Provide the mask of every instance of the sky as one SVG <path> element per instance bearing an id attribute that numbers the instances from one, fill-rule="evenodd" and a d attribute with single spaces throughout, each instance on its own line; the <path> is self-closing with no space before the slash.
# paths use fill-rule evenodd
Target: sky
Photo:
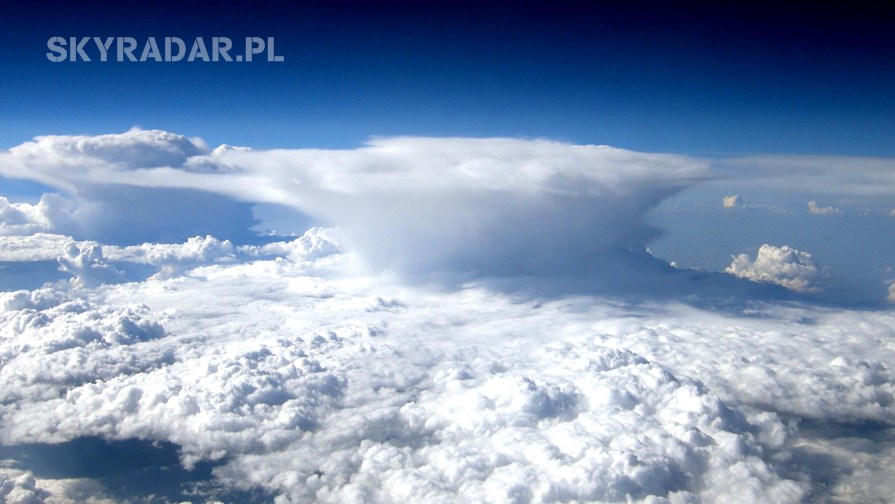
<path id="1" fill-rule="evenodd" d="M 882 10 L 855 7 L 604 5 L 594 2 L 393 2 L 380 6 L 340 2 L 220 2 L 212 6 L 178 2 L 65 3 L 8 1 L 0 5 L 0 502 L 452 502 L 867 502 L 891 499 L 895 450 L 895 153 L 890 135 L 895 128 L 895 25 Z M 51 61 L 72 37 L 133 37 L 139 57 L 149 37 L 193 40 L 228 36 L 238 59 L 247 37 L 259 37 L 281 61 L 156 62 L 102 61 L 92 38 L 82 46 L 92 61 Z"/>
<path id="2" fill-rule="evenodd" d="M 5 68 L 0 86 L 3 115 L 0 143 L 8 148 L 48 131 L 71 134 L 121 132 L 135 125 L 199 136 L 212 144 L 244 144 L 259 147 L 353 147 L 376 135 L 547 137 L 575 143 L 597 143 L 638 150 L 724 156 L 743 153 L 890 155 L 893 108 L 892 31 L 886 15 L 854 6 L 808 9 L 756 6 L 748 8 L 633 4 L 625 7 L 573 1 L 547 2 L 432 3 L 398 2 L 375 6 L 338 2 L 221 2 L 216 8 L 178 3 L 125 1 L 113 5 L 4 2 L 2 51 Z M 52 36 L 209 37 L 275 36 L 277 51 L 285 60 L 277 64 L 122 64 L 50 63 L 45 42 Z"/>

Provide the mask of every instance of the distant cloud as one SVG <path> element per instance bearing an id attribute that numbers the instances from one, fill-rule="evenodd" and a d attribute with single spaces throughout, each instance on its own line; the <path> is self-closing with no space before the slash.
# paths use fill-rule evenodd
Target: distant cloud
<path id="1" fill-rule="evenodd" d="M 811 194 L 863 196 L 895 195 L 895 158 L 844 157 L 840 156 L 748 156 L 746 157 L 717 159 L 712 162 L 717 174 L 736 181 L 737 185 L 760 188 L 765 190 L 772 189 L 790 190 L 797 188 Z"/>
<path id="2" fill-rule="evenodd" d="M 34 140 L 9 149 L 15 156 L 33 160 L 53 160 L 66 164 L 70 168 L 90 168 L 87 164 L 77 163 L 78 160 L 90 159 L 107 163 L 109 169 L 124 171 L 135 169 L 169 166 L 173 167 L 182 166 L 188 158 L 210 152 L 202 140 L 160 130 L 143 130 L 136 127 L 124 133 L 92 136 L 80 135 L 76 136 L 56 135 L 38 136 Z"/>
<path id="3" fill-rule="evenodd" d="M 824 274 L 808 252 L 765 244 L 754 257 L 737 255 L 725 274 L 673 267 L 640 248 L 656 232 L 643 222 L 650 207 L 705 176 L 705 164 L 685 157 L 645 154 L 610 148 L 512 139 L 386 139 L 352 150 L 210 150 L 197 140 L 167 133 L 138 131 L 98 137 L 44 137 L 0 157 L 0 172 L 40 180 L 68 193 L 44 206 L 0 202 L 8 233 L 0 238 L 0 261 L 55 259 L 73 279 L 0 294 L 0 440 L 5 447 L 96 438 L 174 444 L 183 468 L 215 463 L 211 481 L 184 485 L 182 499 L 158 495 L 144 499 L 227 501 L 218 490 L 251 488 L 276 502 L 801 502 L 813 498 L 873 503 L 893 496 L 888 449 L 864 449 L 877 436 L 854 428 L 842 442 L 841 425 L 895 424 L 895 348 L 878 343 L 895 339 L 895 311 L 810 306 L 780 286 L 815 293 Z M 0 502 L 65 502 L 141 501 L 103 487 L 108 463 L 86 478 L 51 479 L 23 458 L 0 463 Z M 603 299 L 587 294 L 553 296 L 550 279 L 481 279 L 450 290 L 400 280 L 443 269 L 474 270 L 484 275 L 575 273 L 601 267 L 602 272 L 581 281 L 672 293 L 671 302 Z M 247 245 L 207 232 L 183 236 L 210 218 L 223 232 L 245 228 L 245 209 L 253 202 L 284 204 L 338 228 L 313 227 L 298 239 Z M 121 284 L 125 263 L 160 273 Z M 149 242 L 107 244 L 82 238 L 103 234 L 117 239 L 153 236 Z M 501 280 L 532 286 L 533 294 L 489 288 Z M 714 288 L 719 294 L 703 310 L 694 305 Z M 372 269 L 353 269 L 355 253 Z M 66 214 L 78 236 L 64 234 Z M 173 239 L 163 232 L 185 220 Z M 790 302 L 774 305 L 771 290 Z M 48 208 L 66 209 L 55 218 Z"/>
<path id="4" fill-rule="evenodd" d="M 739 195 L 733 195 L 731 196 L 725 196 L 722 201 L 723 207 L 726 208 L 735 208 L 743 206 L 743 203 Z"/>
<path id="5" fill-rule="evenodd" d="M 29 235 L 42 232 L 71 232 L 76 229 L 74 211 L 75 205 L 58 194 L 52 193 L 42 194 L 38 203 L 33 205 L 26 203 L 10 203 L 6 197 L 0 196 L 0 236 L 21 235 Z"/>
<path id="6" fill-rule="evenodd" d="M 73 275 L 72 284 L 76 287 L 93 287 L 107 283 L 116 283 L 124 280 L 124 274 L 104 259 L 101 246 L 95 243 L 81 243 L 69 242 L 64 249 L 64 253 L 57 258 L 60 265 L 60 269 Z"/>
<path id="7" fill-rule="evenodd" d="M 895 303 L 895 280 L 893 280 L 890 284 L 888 288 L 887 302 L 888 301 L 894 303 Z"/>
<path id="8" fill-rule="evenodd" d="M 839 208 L 831 207 L 821 207 L 817 205 L 816 201 L 808 201 L 808 206 L 809 212 L 813 215 L 827 215 L 840 214 L 843 212 Z"/>
<path id="9" fill-rule="evenodd" d="M 731 265 L 727 267 L 725 271 L 736 276 L 759 282 L 767 282 L 774 283 L 798 292 L 817 292 L 821 289 L 815 284 L 822 276 L 822 271 L 818 269 L 813 260 L 810 253 L 802 252 L 787 246 L 778 247 L 764 243 L 759 249 L 756 257 L 753 261 L 750 256 L 746 254 L 735 256 Z"/>
<path id="10" fill-rule="evenodd" d="M 6 446 L 30 443 L 63 443 L 88 436 L 175 444 L 184 468 L 202 461 L 216 463 L 211 483 L 220 488 L 244 488 L 247 481 L 278 502 L 497 502 L 512 501 L 799 502 L 818 494 L 870 503 L 892 495 L 893 483 L 886 483 L 887 451 L 863 450 L 860 443 L 827 444 L 825 426 L 895 422 L 895 349 L 877 343 L 893 339 L 895 311 L 819 309 L 796 302 L 781 306 L 749 303 L 748 315 L 675 304 L 627 304 L 585 296 L 559 298 L 502 294 L 477 286 L 447 291 L 395 283 L 386 276 L 309 275 L 305 262 L 325 263 L 333 247 L 322 230 L 293 245 L 298 259 L 259 259 L 249 262 L 213 262 L 224 245 L 208 238 L 144 252 L 168 259 L 208 258 L 214 265 L 196 274 L 80 290 L 57 284 L 33 291 L 0 292 L 0 438 Z M 16 502 L 10 495 L 68 504 L 104 494 L 101 487 L 80 486 L 81 493 L 65 492 L 21 459 L 22 470 L 0 469 L 0 501 Z M 179 500 L 214 501 L 200 484 Z M 120 493 L 114 501 L 142 500 Z M 818 464 L 819 453 L 836 461 Z"/>
<path id="11" fill-rule="evenodd" d="M 600 269 L 616 252 L 642 246 L 659 232 L 644 222 L 646 212 L 665 198 L 706 175 L 707 163 L 682 156 L 640 153 L 603 146 L 572 145 L 543 140 L 402 137 L 376 140 L 356 150 L 282 150 L 260 151 L 226 148 L 209 151 L 201 141 L 162 131 L 133 130 L 122 134 L 91 137 L 45 136 L 19 146 L 0 158 L 0 174 L 30 178 L 78 195 L 86 206 L 78 213 L 84 231 L 79 237 L 111 242 L 170 241 L 158 235 L 175 230 L 175 240 L 195 235 L 193 221 L 219 227 L 203 232 L 228 239 L 235 229 L 249 229 L 245 214 L 249 203 L 272 203 L 287 206 L 328 225 L 340 226 L 347 247 L 358 252 L 370 267 L 413 277 L 444 271 L 492 275 L 578 273 Z"/>
<path id="12" fill-rule="evenodd" d="M 8 236 L 0 236 L 0 261 L 38 261 L 55 260 L 63 251 L 65 246 L 72 241 L 71 236 L 46 233 L 38 233 L 32 235 L 20 236 L 16 235 Z"/>

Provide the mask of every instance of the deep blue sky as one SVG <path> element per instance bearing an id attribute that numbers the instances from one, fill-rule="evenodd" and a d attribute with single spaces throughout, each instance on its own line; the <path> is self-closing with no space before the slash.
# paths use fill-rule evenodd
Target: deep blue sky
<path id="1" fill-rule="evenodd" d="M 582 143 L 608 144 L 631 149 L 709 155 L 763 152 L 868 155 L 895 155 L 891 134 L 895 128 L 895 25 L 885 13 L 851 9 L 805 10 L 753 7 L 747 9 L 655 6 L 648 3 L 622 8 L 589 2 L 490 2 L 486 7 L 472 3 L 396 2 L 374 7 L 342 2 L 220 2 L 217 8 L 160 2 L 116 2 L 110 6 L 19 1 L 1 6 L 0 147 L 10 147 L 40 134 L 121 132 L 135 125 L 203 137 L 212 145 L 227 143 L 266 147 L 354 147 L 373 135 L 433 135 L 546 137 Z M 284 63 L 51 63 L 46 57 L 49 36 L 159 37 L 274 36 Z"/>

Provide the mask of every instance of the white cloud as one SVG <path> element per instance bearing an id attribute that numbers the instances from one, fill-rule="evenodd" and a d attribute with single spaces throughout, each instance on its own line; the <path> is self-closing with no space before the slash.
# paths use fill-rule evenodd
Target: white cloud
<path id="1" fill-rule="evenodd" d="M 893 280 L 890 284 L 887 291 L 888 295 L 887 296 L 887 301 L 895 303 L 895 280 Z"/>
<path id="2" fill-rule="evenodd" d="M 288 242 L 275 242 L 259 246 L 241 246 L 239 252 L 258 257 L 270 256 L 288 258 L 294 261 L 312 261 L 340 253 L 343 249 L 338 237 L 338 230 L 334 229 L 314 227 L 308 230 L 300 237 Z"/>
<path id="3" fill-rule="evenodd" d="M 26 203 L 10 203 L 7 198 L 0 196 L 0 236 L 19 235 L 29 235 L 37 233 L 71 232 L 76 229 L 75 220 L 73 213 L 75 205 L 58 194 L 48 193 L 42 196 L 37 204 L 33 205 Z"/>
<path id="4" fill-rule="evenodd" d="M 32 235 L 20 236 L 16 235 L 6 236 L 0 235 L 0 261 L 33 261 L 54 260 L 63 252 L 65 245 L 72 241 L 71 236 L 45 233 L 37 233 Z"/>
<path id="5" fill-rule="evenodd" d="M 103 247 L 104 254 L 110 261 L 140 263 L 155 266 L 158 270 L 158 275 L 162 277 L 170 277 L 195 267 L 206 264 L 231 262 L 236 260 L 237 248 L 228 240 L 221 240 L 209 235 L 203 237 L 198 236 L 190 238 L 182 244 L 168 244 L 146 243 L 140 245 L 124 247 L 107 246 Z"/>
<path id="6" fill-rule="evenodd" d="M 355 268 L 356 250 L 373 270 L 391 269 L 412 277 L 441 269 L 490 273 L 571 273 L 604 267 L 598 282 L 681 294 L 686 278 L 700 296 L 715 287 L 737 300 L 747 282 L 724 275 L 729 291 L 704 272 L 672 269 L 638 248 L 653 234 L 641 218 L 659 200 L 705 175 L 704 164 L 693 159 L 543 141 L 404 138 L 377 140 L 359 149 L 255 151 L 223 147 L 210 151 L 199 141 L 163 132 L 136 132 L 98 137 L 42 137 L 0 156 L 0 172 L 30 176 L 75 194 L 78 233 L 124 237 L 119 227 L 154 219 L 157 236 L 197 201 L 177 201 L 186 194 L 212 194 L 207 216 L 232 229 L 243 228 L 241 201 L 285 204 L 340 228 L 314 228 L 293 241 L 241 246 L 206 233 L 122 246 L 51 234 L 0 237 L 0 258 L 15 260 L 57 259 L 75 278 L 33 291 L 0 292 L 0 443 L 59 443 L 88 436 L 176 443 L 184 467 L 216 460 L 215 483 L 234 489 L 260 488 L 279 502 L 514 501 L 801 502 L 808 498 L 861 502 L 887 499 L 893 492 L 888 461 L 895 460 L 895 445 L 885 437 L 838 431 L 852 425 L 895 424 L 895 350 L 878 342 L 893 340 L 894 313 L 732 301 L 723 312 L 655 302 L 635 304 L 586 296 L 550 298 L 552 279 L 506 280 L 526 288 L 491 289 L 500 281 L 479 281 L 450 291 L 403 284 L 390 274 L 362 275 Z M 764 244 L 755 258 L 737 256 L 728 273 L 810 292 L 823 275 L 807 252 Z M 59 482 L 34 477 L 23 469 L 0 469 L 0 499 L 28 491 L 48 502 L 80 501 Z M 148 264 L 161 272 L 147 280 L 119 284 L 125 264 Z M 34 208 L 6 204 L 9 226 L 31 226 Z M 80 480 L 77 486 L 105 499 L 102 488 Z"/>
<path id="7" fill-rule="evenodd" d="M 719 159 L 713 160 L 712 164 L 717 170 L 717 174 L 729 179 L 734 179 L 740 185 L 764 189 L 779 189 L 790 190 L 798 188 L 812 194 L 863 196 L 895 196 L 895 158 L 848 157 L 836 156 L 746 156 L 744 157 Z"/>
<path id="8" fill-rule="evenodd" d="M 706 163 L 680 156 L 638 153 L 602 146 L 579 146 L 541 140 L 434 138 L 380 138 L 357 150 L 288 150 L 254 151 L 221 148 L 209 153 L 183 137 L 160 131 L 140 131 L 97 137 L 43 137 L 14 148 L 3 158 L 5 174 L 31 178 L 72 191 L 92 205 L 81 212 L 86 237 L 120 242 L 140 230 L 144 239 L 159 240 L 147 234 L 152 230 L 179 229 L 178 219 L 208 205 L 193 201 L 190 211 L 176 207 L 177 195 L 161 199 L 172 191 L 201 191 L 253 203 L 273 203 L 288 206 L 341 229 L 346 247 L 358 251 L 373 269 L 389 269 L 408 276 L 423 275 L 440 270 L 489 274 L 579 272 L 602 267 L 608 252 L 641 246 L 657 232 L 642 221 L 646 211 L 664 198 L 705 175 Z M 222 218 L 209 210 L 207 218 L 216 223 L 232 222 L 230 231 L 249 227 L 244 220 Z M 159 210 L 174 204 L 171 215 L 162 215 Z M 228 229 L 209 232 L 228 238 Z"/>
<path id="9" fill-rule="evenodd" d="M 72 241 L 65 245 L 63 252 L 57 259 L 60 265 L 60 269 L 73 275 L 71 282 L 74 287 L 94 287 L 106 283 L 116 283 L 124 280 L 124 274 L 104 259 L 101 246 L 96 243 L 78 243 Z"/>
<path id="10" fill-rule="evenodd" d="M 809 212 L 813 215 L 829 215 L 840 214 L 843 212 L 839 208 L 831 207 L 822 207 L 817 205 L 816 201 L 808 201 L 808 206 Z"/>
<path id="11" fill-rule="evenodd" d="M 0 300 L 0 438 L 5 444 L 63 441 L 83 436 L 174 442 L 187 466 L 203 459 L 223 462 L 214 472 L 220 483 L 233 488 L 261 487 L 284 502 L 447 500 L 640 500 L 800 502 L 810 494 L 863 502 L 886 494 L 892 486 L 858 488 L 857 484 L 880 475 L 881 459 L 869 452 L 846 456 L 800 430 L 802 422 L 895 422 L 893 349 L 877 344 L 892 337 L 893 313 L 753 305 L 748 317 L 670 305 L 628 306 L 589 297 L 546 299 L 504 295 L 479 287 L 443 292 L 391 283 L 386 278 L 319 274 L 307 265 L 336 259 L 322 229 L 293 244 L 296 260 L 262 259 L 248 263 L 216 262 L 178 277 L 68 291 L 57 287 L 3 294 Z M 798 447 L 808 444 L 851 465 L 830 488 L 813 483 L 832 470 L 816 460 L 807 466 Z M 259 252 L 280 256 L 290 248 L 282 243 Z M 170 249 L 163 258 L 187 252 Z"/>
<path id="12" fill-rule="evenodd" d="M 815 283 L 823 277 L 823 272 L 817 268 L 810 253 L 802 252 L 787 246 L 777 247 L 769 244 L 765 244 L 760 247 L 754 261 L 748 254 L 741 254 L 734 257 L 731 265 L 724 270 L 736 276 L 759 282 L 768 282 L 778 284 L 798 292 L 816 292 L 821 289 Z"/>
<path id="13" fill-rule="evenodd" d="M 10 149 L 14 156 L 39 161 L 51 160 L 77 166 L 78 159 L 91 159 L 107 163 L 106 167 L 112 169 L 130 170 L 134 169 L 165 166 L 180 166 L 190 157 L 208 152 L 207 146 L 199 139 L 192 139 L 173 133 L 157 130 L 145 130 L 134 128 L 124 133 L 92 136 L 81 135 L 77 136 L 57 135 L 38 136 L 32 141 Z"/>
<path id="14" fill-rule="evenodd" d="M 726 208 L 737 208 L 743 206 L 743 202 L 739 195 L 732 195 L 730 196 L 725 196 L 722 201 L 723 207 Z"/>
<path id="15" fill-rule="evenodd" d="M 31 473 L 5 469 L 0 469 L 0 500 L 5 503 L 10 504 L 42 504 L 46 502 L 50 494 L 37 486 L 37 482 Z"/>
<path id="16" fill-rule="evenodd" d="M 0 467 L 0 502 L 7 504 L 116 504 L 116 500 L 106 497 L 107 493 L 103 486 L 95 481 L 84 478 L 70 478 L 64 479 L 38 478 L 32 472 Z"/>

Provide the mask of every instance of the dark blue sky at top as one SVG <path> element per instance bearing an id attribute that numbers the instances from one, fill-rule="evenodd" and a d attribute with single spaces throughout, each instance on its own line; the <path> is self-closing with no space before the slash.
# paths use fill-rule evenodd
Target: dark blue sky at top
<path id="1" fill-rule="evenodd" d="M 136 125 L 203 137 L 212 146 L 223 143 L 268 147 L 354 147 L 375 135 L 502 136 L 534 137 L 708 156 L 760 152 L 868 155 L 893 155 L 895 123 L 895 26 L 885 13 L 850 9 L 710 8 L 644 4 L 621 7 L 589 2 L 498 2 L 476 3 L 394 2 L 377 6 L 342 2 L 223 2 L 195 5 L 162 2 L 66 3 L 20 1 L 1 4 L 0 147 L 11 147 L 39 134 L 116 133 Z M 132 36 L 142 43 L 145 38 L 230 36 L 238 47 L 242 36 L 275 37 L 277 53 L 285 57 L 284 63 L 115 63 L 52 63 L 46 58 L 48 37 L 57 36 Z"/>

